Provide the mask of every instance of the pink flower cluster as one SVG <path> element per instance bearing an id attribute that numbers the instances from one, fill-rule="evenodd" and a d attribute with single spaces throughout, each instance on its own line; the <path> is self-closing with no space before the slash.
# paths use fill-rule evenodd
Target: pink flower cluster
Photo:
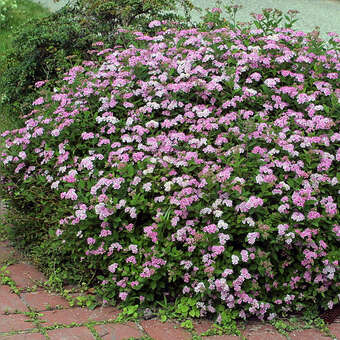
<path id="1" fill-rule="evenodd" d="M 340 190 L 337 169 L 340 158 L 339 117 L 335 114 L 339 106 L 337 74 L 340 70 L 339 50 L 330 50 L 321 55 L 310 50 L 308 35 L 288 29 L 277 29 L 275 42 L 257 29 L 248 34 L 224 28 L 204 33 L 195 28 L 183 30 L 168 28 L 149 36 L 134 31 L 136 41 L 126 49 L 119 48 L 92 50 L 94 61 L 73 68 L 64 76 L 65 85 L 59 92 L 34 102 L 35 107 L 24 128 L 2 133 L 6 147 L 0 158 L 4 168 L 3 183 L 9 183 L 14 177 L 29 188 L 31 181 L 46 181 L 68 208 L 68 216 L 59 214 L 65 246 L 79 244 L 88 261 L 102 261 L 105 278 L 103 288 L 113 291 L 122 300 L 136 297 L 144 301 L 151 289 L 168 290 L 173 294 L 188 294 L 199 299 L 203 311 L 214 310 L 213 303 L 222 303 L 239 311 L 242 317 L 253 316 L 273 318 L 276 312 L 299 310 L 304 295 L 328 305 L 331 297 L 335 302 L 336 281 L 339 277 L 339 266 L 335 259 L 339 252 L 335 245 L 340 236 L 338 199 Z M 156 28 L 162 24 L 153 20 L 148 27 Z M 8 193 L 14 189 L 8 184 Z"/>

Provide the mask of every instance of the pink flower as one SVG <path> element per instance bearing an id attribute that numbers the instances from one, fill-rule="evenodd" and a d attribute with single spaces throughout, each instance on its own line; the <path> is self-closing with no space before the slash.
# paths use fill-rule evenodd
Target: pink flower
<path id="1" fill-rule="evenodd" d="M 128 293 L 126 292 L 123 292 L 119 293 L 119 298 L 123 301 L 125 301 L 128 295 Z"/>
<path id="2" fill-rule="evenodd" d="M 254 244 L 257 238 L 259 238 L 260 235 L 259 232 L 251 232 L 253 233 L 248 233 L 247 238 L 247 242 L 252 245 L 253 244 Z"/>
<path id="3" fill-rule="evenodd" d="M 72 183 L 76 182 L 76 178 L 71 175 L 66 175 L 68 176 L 64 176 L 63 179 L 65 182 Z"/>
<path id="4" fill-rule="evenodd" d="M 126 263 L 129 263 L 136 264 L 136 261 L 135 256 L 131 256 L 126 259 Z"/>
<path id="5" fill-rule="evenodd" d="M 22 152 L 19 152 L 18 156 L 22 159 L 24 159 L 22 160 L 26 159 L 26 157 L 27 157 L 25 152 L 24 151 L 20 151 Z"/>
<path id="6" fill-rule="evenodd" d="M 97 241 L 93 238 L 89 237 L 88 239 L 87 237 L 87 243 L 88 245 L 92 245 Z"/>
<path id="7" fill-rule="evenodd" d="M 229 239 L 230 241 L 230 236 L 228 234 L 220 233 L 218 235 L 220 244 L 222 245 L 226 245 L 225 244 Z"/>
<path id="8" fill-rule="evenodd" d="M 280 205 L 278 208 L 278 210 L 281 214 L 285 214 L 288 213 L 290 207 L 289 204 L 285 203 L 287 204 Z"/>
<path id="9" fill-rule="evenodd" d="M 112 232 L 110 230 L 102 229 L 100 235 L 100 237 L 106 237 L 112 234 Z"/>
<path id="10" fill-rule="evenodd" d="M 253 13 L 251 13 L 251 16 L 257 20 L 258 21 L 262 21 L 264 18 L 265 17 L 261 14 Z"/>
<path id="11" fill-rule="evenodd" d="M 155 21 L 151 21 L 148 26 L 150 28 L 161 26 L 161 22 L 157 20 L 153 20 Z"/>
<path id="12" fill-rule="evenodd" d="M 276 227 L 278 228 L 278 234 L 281 236 L 283 236 L 288 229 L 289 229 L 289 225 L 287 224 L 280 224 Z"/>
<path id="13" fill-rule="evenodd" d="M 134 225 L 131 223 L 125 226 L 125 228 L 129 231 L 131 232 L 133 229 Z"/>
<path id="14" fill-rule="evenodd" d="M 232 264 L 234 265 L 238 264 L 239 260 L 239 257 L 235 255 L 232 255 Z"/>
<path id="15" fill-rule="evenodd" d="M 235 209 L 236 211 L 247 212 L 252 208 L 256 208 L 263 205 L 263 201 L 262 199 L 255 196 L 251 196 L 248 200 L 247 202 L 243 202 L 235 207 Z"/>
<path id="16" fill-rule="evenodd" d="M 319 243 L 322 248 L 325 249 L 327 248 L 327 244 L 322 240 L 320 240 Z"/>
<path id="17" fill-rule="evenodd" d="M 143 184 L 143 189 L 147 192 L 151 191 L 152 185 L 152 183 L 150 182 Z"/>
<path id="18" fill-rule="evenodd" d="M 25 167 L 25 163 L 20 163 L 16 168 L 14 172 L 17 173 L 23 168 Z"/>
<path id="19" fill-rule="evenodd" d="M 35 100 L 32 104 L 33 105 L 40 105 L 44 103 L 44 98 L 43 97 L 39 97 L 39 98 Z"/>
<path id="20" fill-rule="evenodd" d="M 233 270 L 231 269 L 225 269 L 223 273 L 222 272 L 222 277 L 226 277 L 232 274 L 233 274 Z"/>
<path id="21" fill-rule="evenodd" d="M 82 139 L 85 140 L 91 139 L 94 138 L 94 134 L 92 132 L 86 133 L 88 132 L 83 132 L 81 135 Z"/>
<path id="22" fill-rule="evenodd" d="M 212 246 L 212 250 L 213 254 L 214 257 L 219 255 L 223 253 L 225 249 L 225 247 L 223 246 Z"/>
<path id="23" fill-rule="evenodd" d="M 185 286 L 182 291 L 184 293 L 182 294 L 186 294 L 190 293 L 190 288 L 186 286 Z"/>
<path id="24" fill-rule="evenodd" d="M 332 300 L 330 300 L 327 304 L 327 305 L 329 309 L 333 309 L 334 304 Z"/>
<path id="25" fill-rule="evenodd" d="M 134 254 L 137 254 L 138 252 L 138 246 L 136 245 L 131 245 L 127 248 Z"/>
<path id="26" fill-rule="evenodd" d="M 240 252 L 242 259 L 243 262 L 247 262 L 249 258 L 248 256 L 248 252 L 247 250 L 243 250 Z"/>
<path id="27" fill-rule="evenodd" d="M 47 81 L 47 80 L 43 81 L 39 81 L 35 83 L 35 87 L 38 88 L 39 88 L 44 85 Z"/>
<path id="28" fill-rule="evenodd" d="M 158 234 L 156 230 L 155 232 L 154 229 L 157 229 L 157 225 L 155 223 L 150 226 L 144 227 L 144 233 L 155 243 L 157 243 Z"/>
<path id="29" fill-rule="evenodd" d="M 294 212 L 291 217 L 291 219 L 297 222 L 303 221 L 305 218 L 303 214 L 298 212 Z"/>
<path id="30" fill-rule="evenodd" d="M 246 268 L 242 268 L 240 272 L 241 272 L 241 276 L 246 279 L 250 279 L 251 277 L 251 276 Z"/>
<path id="31" fill-rule="evenodd" d="M 212 234 L 212 233 L 216 233 L 218 230 L 217 226 L 215 224 L 212 224 L 205 226 L 203 229 L 204 232 Z"/>
<path id="32" fill-rule="evenodd" d="M 321 214 L 316 211 L 310 211 L 307 216 L 307 217 L 309 220 L 316 219 L 321 217 Z"/>
<path id="33" fill-rule="evenodd" d="M 332 230 L 336 235 L 338 237 L 340 237 L 340 225 L 335 225 Z"/>
<path id="34" fill-rule="evenodd" d="M 222 12 L 221 8 L 212 8 L 211 11 L 213 13 L 222 13 Z"/>
<path id="35" fill-rule="evenodd" d="M 55 129 L 51 131 L 51 135 L 55 137 L 59 136 L 60 134 L 60 130 L 59 129 Z"/>
<path id="36" fill-rule="evenodd" d="M 144 267 L 143 272 L 139 275 L 143 278 L 148 278 L 152 276 L 155 272 L 155 270 L 153 269 L 147 268 L 149 267 Z"/>
<path id="37" fill-rule="evenodd" d="M 276 85 L 280 80 L 279 78 L 269 78 L 265 80 L 264 83 L 267 86 L 271 88 L 275 87 Z"/>
<path id="38" fill-rule="evenodd" d="M 111 273 L 115 273 L 116 269 L 118 268 L 118 264 L 116 263 L 111 264 L 108 268 L 108 269 Z"/>
<path id="39" fill-rule="evenodd" d="M 63 231 L 64 230 L 58 229 L 56 231 L 56 236 L 60 237 L 58 236 L 62 235 Z"/>
<path id="40" fill-rule="evenodd" d="M 90 170 L 94 169 L 93 168 L 93 166 L 92 157 L 87 157 L 83 159 L 80 164 L 80 169 L 85 169 L 83 168 Z"/>
<path id="41" fill-rule="evenodd" d="M 78 197 L 75 191 L 75 189 L 71 188 L 73 189 L 69 189 L 68 192 L 64 193 L 65 194 L 64 197 L 61 198 L 69 199 L 74 201 L 77 200 Z"/>

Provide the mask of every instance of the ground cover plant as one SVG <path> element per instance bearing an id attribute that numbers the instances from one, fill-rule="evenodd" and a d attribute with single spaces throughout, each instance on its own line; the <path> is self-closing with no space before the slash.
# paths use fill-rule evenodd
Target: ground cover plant
<path id="1" fill-rule="evenodd" d="M 328 310 L 339 302 L 339 175 L 336 170 L 340 160 L 339 105 L 339 40 L 336 34 L 330 34 L 329 49 L 324 48 L 312 35 L 286 28 L 228 28 L 219 21 L 220 9 L 214 8 L 210 17 L 215 21 L 181 31 L 173 25 L 156 20 L 149 22 L 149 34 L 124 29 L 119 32 L 134 37 L 130 46 L 106 46 L 101 42 L 95 43 L 91 52 L 92 58 L 69 70 L 54 92 L 43 93 L 33 104 L 35 109 L 25 117 L 25 127 L 2 133 L 6 149 L 1 156 L 2 195 L 7 197 L 12 205 L 32 218 L 31 222 L 13 230 L 17 238 L 26 238 L 37 230 L 37 246 L 59 270 L 90 276 L 106 303 L 121 301 L 131 304 L 147 304 L 159 299 L 179 300 L 178 309 L 185 316 L 217 315 L 217 321 L 254 316 L 270 320 L 285 313 L 308 310 L 316 306 Z M 35 84 L 44 91 L 45 81 Z M 256 22 L 261 25 L 262 18 L 258 17 Z"/>

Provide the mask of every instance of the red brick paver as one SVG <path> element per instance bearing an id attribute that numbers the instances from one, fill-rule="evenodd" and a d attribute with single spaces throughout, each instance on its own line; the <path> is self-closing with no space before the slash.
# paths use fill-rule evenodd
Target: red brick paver
<path id="1" fill-rule="evenodd" d="M 26 330 L 35 328 L 34 324 L 30 322 L 27 322 L 28 318 L 24 315 L 20 314 L 14 314 L 10 315 L 1 315 L 0 318 L 0 332 L 9 332 L 13 331 Z"/>
<path id="2" fill-rule="evenodd" d="M 43 312 L 43 316 L 40 318 L 47 322 L 42 323 L 43 327 L 52 326 L 56 324 L 85 323 L 89 321 L 102 321 L 111 319 L 115 319 L 119 312 L 115 309 L 110 307 L 101 308 L 97 308 L 91 311 L 85 308 L 80 308 L 79 307 L 75 308 L 62 310 L 47 311 Z"/>
<path id="3" fill-rule="evenodd" d="M 9 275 L 15 282 L 18 288 L 28 288 L 33 286 L 36 284 L 35 281 L 46 281 L 46 279 L 43 274 L 36 269 L 33 265 L 22 263 L 18 264 L 15 264 L 8 267 Z"/>
<path id="4" fill-rule="evenodd" d="M 292 340 L 330 340 L 330 338 L 329 337 L 324 335 L 317 329 L 305 329 L 307 330 L 295 331 L 290 333 L 289 336 Z"/>
<path id="5" fill-rule="evenodd" d="M 212 328 L 213 322 L 211 321 L 205 320 L 201 320 L 199 321 L 195 321 L 193 322 L 194 328 L 198 335 L 200 335 L 205 332 Z"/>
<path id="6" fill-rule="evenodd" d="M 29 311 L 28 310 L 28 309 L 21 299 L 15 294 L 10 292 L 10 287 L 6 286 L 0 286 L 0 314 L 8 313 L 12 313 L 16 311 L 25 312 Z"/>
<path id="7" fill-rule="evenodd" d="M 2 336 L 0 334 L 0 339 L 3 340 L 46 340 L 46 338 L 44 335 L 37 333 L 30 333 L 28 334 L 18 334 L 14 335 Z"/>
<path id="8" fill-rule="evenodd" d="M 125 324 L 113 324 L 99 325 L 94 327 L 98 333 L 103 339 L 104 340 L 123 340 L 128 339 L 132 337 L 139 338 L 143 336 L 143 334 L 134 323 L 130 322 L 129 322 Z"/>
<path id="9" fill-rule="evenodd" d="M 242 332 L 245 337 L 249 340 L 286 340 L 286 337 L 282 335 L 272 326 L 268 324 L 264 324 L 258 321 L 259 322 L 257 322 L 252 321 L 247 324 L 245 331 Z"/>
<path id="10" fill-rule="evenodd" d="M 207 336 L 209 337 L 205 336 L 201 338 L 204 340 L 239 340 L 240 338 L 241 337 L 230 335 L 216 335 L 212 336 Z M 266 340 L 264 337 L 263 340 Z M 246 339 L 248 340 L 248 338 Z"/>
<path id="11" fill-rule="evenodd" d="M 45 291 L 38 291 L 40 292 L 27 293 L 21 294 L 21 296 L 26 303 L 32 308 L 38 311 L 43 311 L 50 308 L 54 309 L 58 306 L 60 306 L 64 308 L 68 308 L 70 307 L 68 301 L 64 298 L 60 296 L 53 294 L 51 294 Z"/>
<path id="12" fill-rule="evenodd" d="M 149 336 L 155 340 L 189 340 L 192 338 L 190 334 L 182 328 L 175 328 L 173 323 L 169 322 L 163 323 L 157 320 L 149 320 L 141 322 L 141 324 L 145 331 Z"/>
<path id="13" fill-rule="evenodd" d="M 329 327 L 330 331 L 332 334 L 332 335 L 336 336 L 337 339 L 340 340 L 340 319 L 338 323 L 335 323 L 331 324 L 327 327 Z"/>
<path id="14" fill-rule="evenodd" d="M 87 327 L 75 327 L 74 328 L 70 328 L 56 329 L 48 332 L 48 334 L 50 338 L 50 340 L 95 340 L 95 338 Z"/>
<path id="15" fill-rule="evenodd" d="M 0 241 L 0 264 L 4 264 L 8 261 L 12 261 L 12 263 L 19 262 L 21 258 L 21 256 L 19 252 L 14 248 L 9 245 L 9 241 Z"/>
<path id="16" fill-rule="evenodd" d="M 7 247 L 8 243 L 6 242 L 0 242 L 0 263 L 3 263 L 8 260 L 11 256 L 11 248 Z"/>

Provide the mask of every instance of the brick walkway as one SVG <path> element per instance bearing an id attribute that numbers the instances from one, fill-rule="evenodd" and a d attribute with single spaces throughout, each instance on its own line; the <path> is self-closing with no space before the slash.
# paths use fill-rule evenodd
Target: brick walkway
<path id="1" fill-rule="evenodd" d="M 8 273 L 0 274 L 7 279 L 6 285 L 0 283 L 0 340 L 7 340 L 121 340 L 125 339 L 162 340 L 189 340 L 193 338 L 193 334 L 200 335 L 211 327 L 211 322 L 206 320 L 194 323 L 195 329 L 191 333 L 181 327 L 174 321 L 163 323 L 156 319 L 146 320 L 135 322 L 120 323 L 114 322 L 120 310 L 112 307 L 99 307 L 93 310 L 77 307 L 70 307 L 68 302 L 65 298 L 48 292 L 42 288 L 42 283 L 47 280 L 35 267 L 22 261 L 19 254 L 5 242 L 0 242 L 0 267 L 9 260 L 16 263 L 7 267 Z M 279 333 L 270 325 L 258 322 L 249 322 L 242 334 L 249 340 L 283 340 L 287 338 Z M 317 329 L 305 329 L 288 334 L 292 340 L 328 340 L 333 338 L 324 335 Z M 242 337 L 224 335 L 216 336 L 202 336 L 201 340 L 238 340 Z M 340 318 L 328 327 L 336 339 L 340 340 Z M 16 293 L 12 292 L 17 287 Z M 9 283 L 8 278 L 12 279 Z"/>

